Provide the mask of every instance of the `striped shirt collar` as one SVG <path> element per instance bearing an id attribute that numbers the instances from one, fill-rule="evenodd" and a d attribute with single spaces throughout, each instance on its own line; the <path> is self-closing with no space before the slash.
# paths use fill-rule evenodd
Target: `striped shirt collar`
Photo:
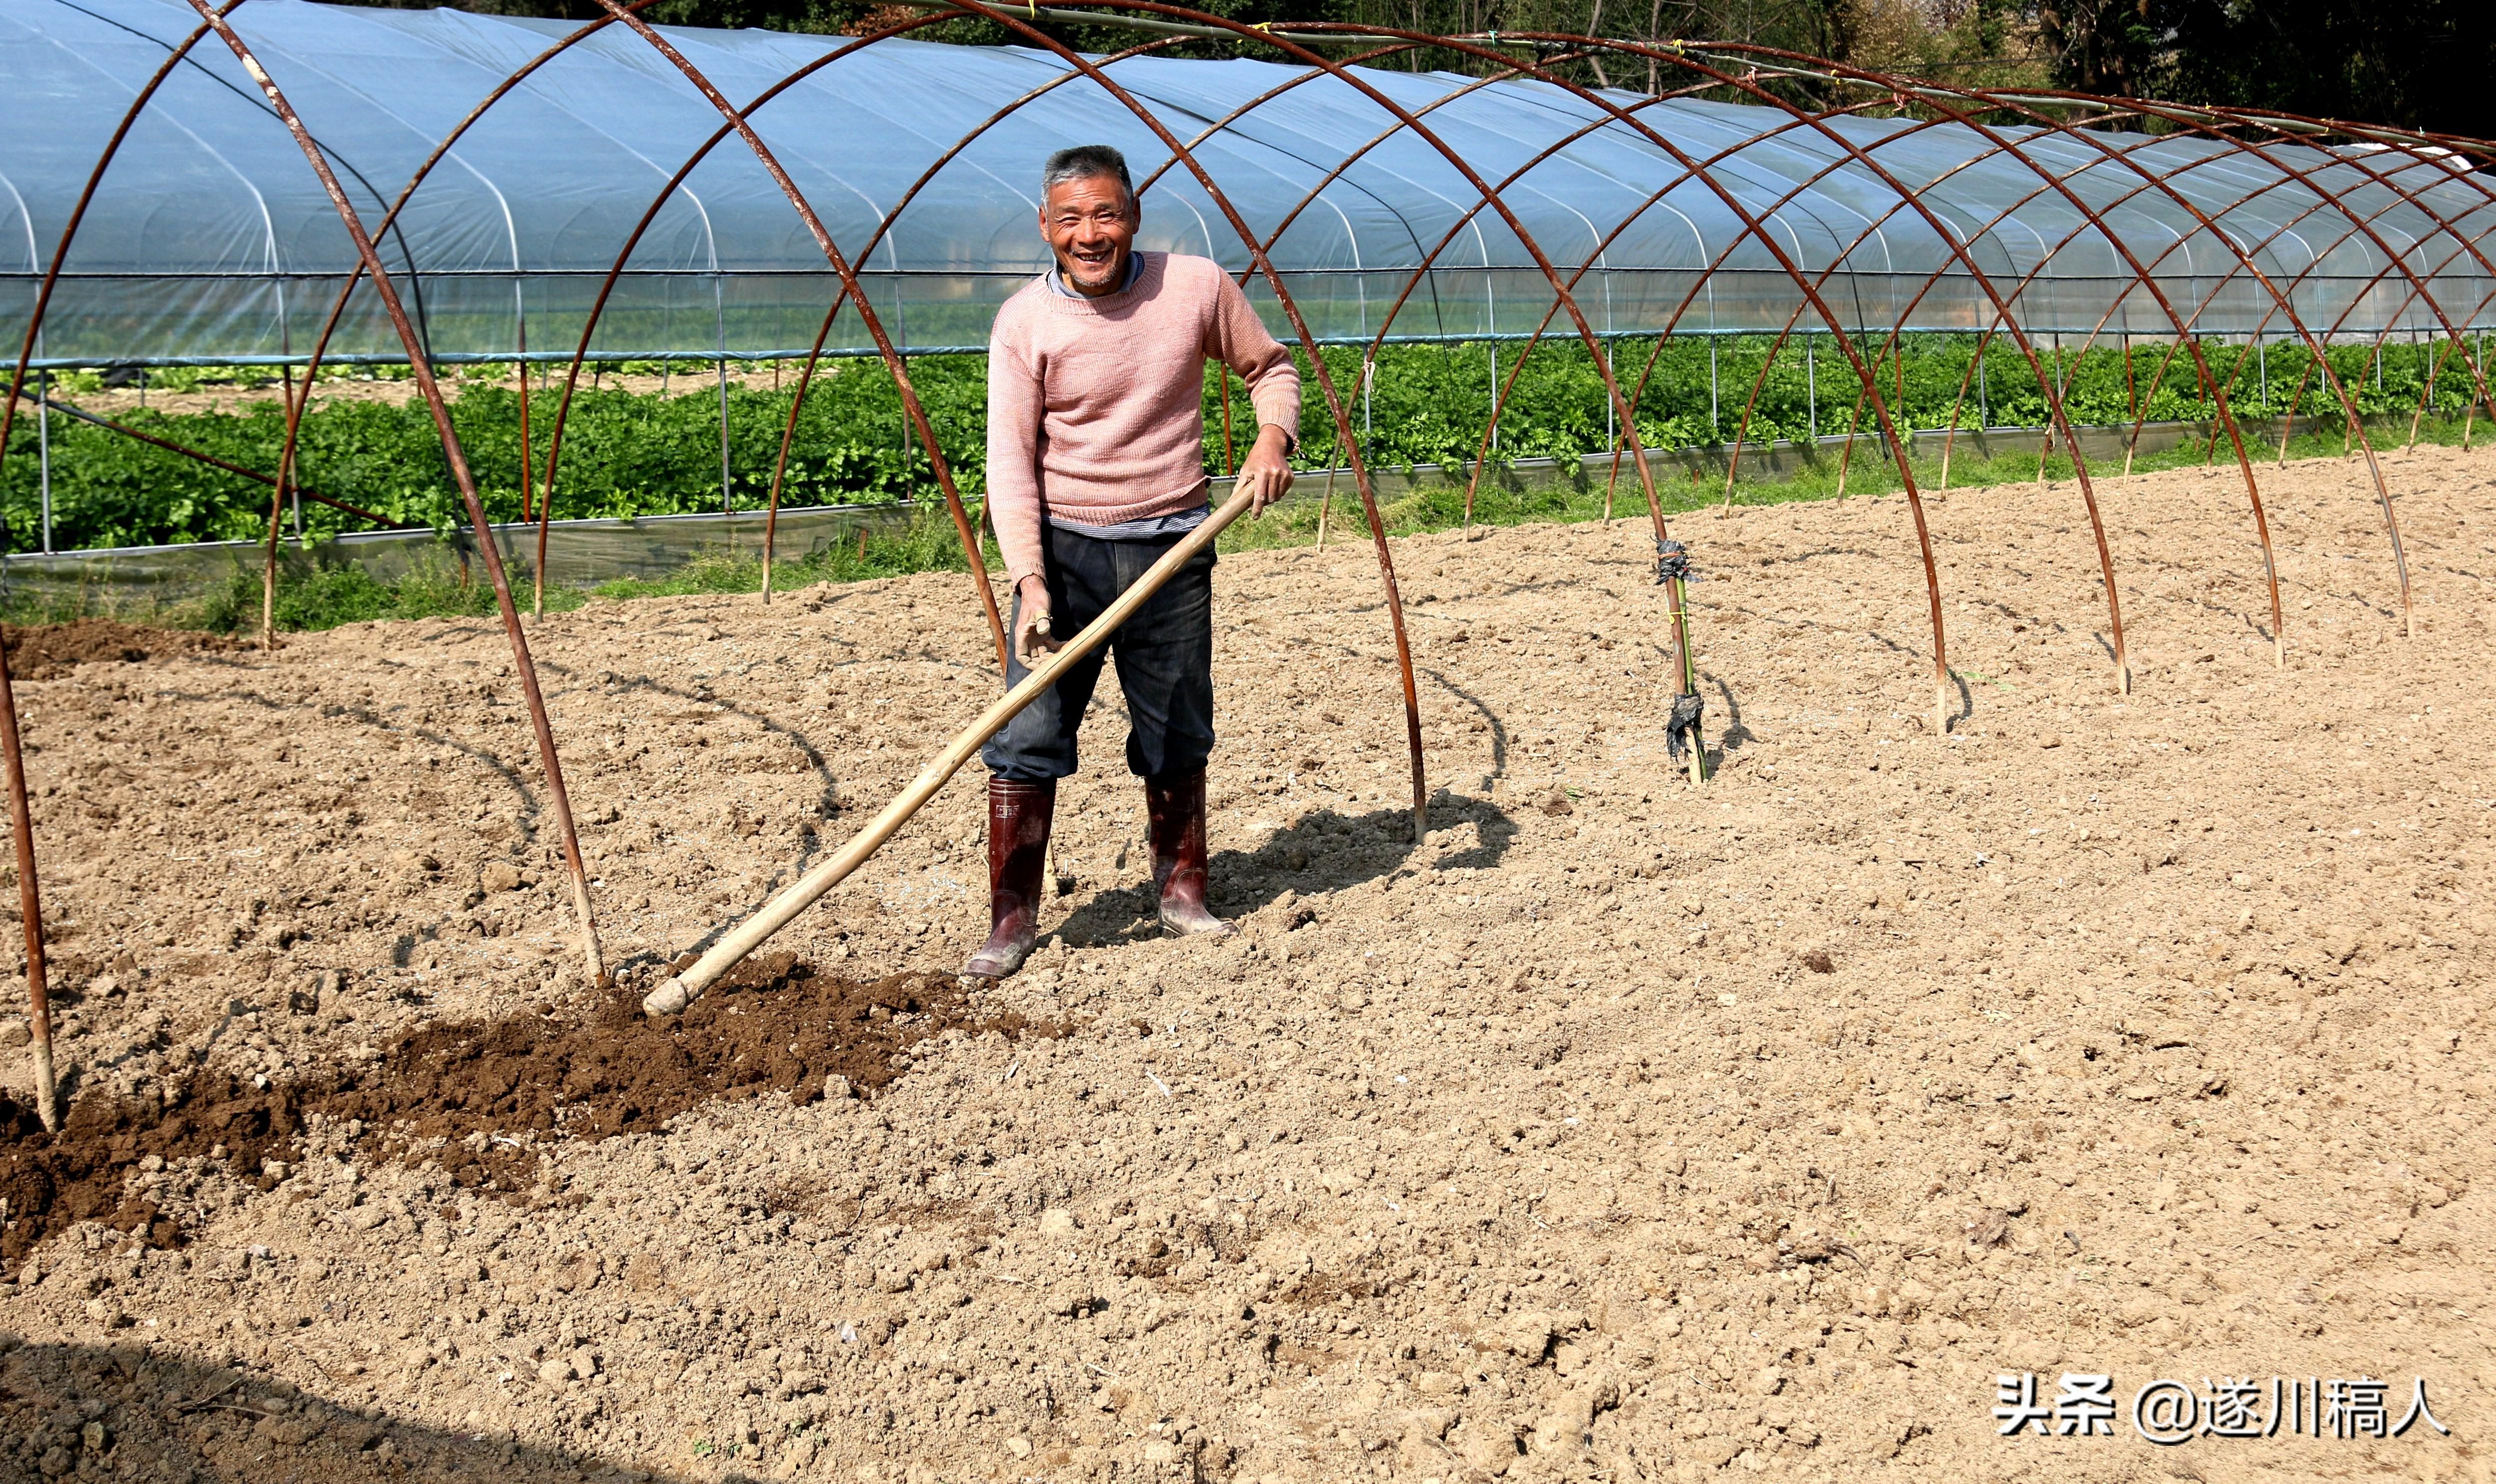
<path id="1" fill-rule="evenodd" d="M 1073 288 L 1064 281 L 1061 269 L 1053 264 L 1045 275 L 1045 281 L 1053 292 L 1062 296 L 1078 298 L 1088 297 Z M 1123 293 L 1134 288 L 1142 271 L 1142 251 L 1131 249 L 1125 280 L 1115 292 Z"/>

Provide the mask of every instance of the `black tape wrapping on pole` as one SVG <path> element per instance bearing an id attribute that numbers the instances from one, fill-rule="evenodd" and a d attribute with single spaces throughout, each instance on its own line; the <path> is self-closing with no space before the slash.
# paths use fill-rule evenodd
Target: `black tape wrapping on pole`
<path id="1" fill-rule="evenodd" d="M 1701 731 L 1703 699 L 1696 690 L 1675 696 L 1668 723 L 1666 740 L 1669 757 L 1677 763 L 1687 756 L 1687 750 L 1702 746 Z"/>
<path id="2" fill-rule="evenodd" d="M 1686 758 L 1695 758 L 1699 765 L 1693 778 L 1704 782 L 1703 700 L 1698 689 L 1695 665 L 1690 654 L 1681 586 L 1696 580 L 1685 544 L 1676 540 L 1659 537 L 1656 541 L 1655 584 L 1670 587 L 1673 598 L 1672 621 L 1681 673 L 1675 676 L 1675 692 L 1667 723 L 1666 739 L 1669 756 L 1676 766 Z"/>

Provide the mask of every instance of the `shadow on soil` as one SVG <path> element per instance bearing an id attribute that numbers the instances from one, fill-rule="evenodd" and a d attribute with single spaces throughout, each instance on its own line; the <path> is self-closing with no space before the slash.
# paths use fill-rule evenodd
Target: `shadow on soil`
<path id="1" fill-rule="evenodd" d="M 655 1476 L 592 1458 L 525 1445 L 495 1436 L 447 1432 L 339 1405 L 260 1369 L 224 1365 L 138 1344 L 104 1346 L 34 1343 L 0 1332 L 0 1476 L 28 1479 L 101 1477 L 236 1481 L 317 1480 L 334 1484 L 456 1477 L 519 1482 L 648 1480 Z"/>
<path id="2" fill-rule="evenodd" d="M 1497 804 L 1441 789 L 1430 802 L 1429 820 L 1433 832 L 1451 831 L 1472 822 L 1478 843 L 1451 850 L 1444 847 L 1416 848 L 1411 841 L 1412 814 L 1401 807 L 1347 816 L 1327 806 L 1303 814 L 1253 850 L 1225 850 L 1211 856 L 1211 907 L 1226 918 L 1251 914 L 1292 891 L 1307 897 L 1334 892 L 1414 867 L 1424 854 L 1437 869 L 1487 868 L 1500 862 L 1518 830 L 1512 817 Z M 1054 932 L 1069 944 L 1085 947 L 1144 941 L 1160 934 L 1156 901 L 1148 881 L 1098 893 L 1076 909 Z"/>

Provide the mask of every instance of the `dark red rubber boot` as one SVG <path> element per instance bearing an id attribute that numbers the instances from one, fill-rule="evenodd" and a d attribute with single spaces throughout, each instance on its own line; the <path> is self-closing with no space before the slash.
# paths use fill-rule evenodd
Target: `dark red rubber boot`
<path id="1" fill-rule="evenodd" d="M 1173 934 L 1231 933 L 1236 930 L 1210 911 L 1207 905 L 1207 868 L 1205 774 L 1201 767 L 1189 774 L 1145 780 L 1154 883 L 1158 894 L 1160 920 Z"/>
<path id="2" fill-rule="evenodd" d="M 1031 953 L 1037 940 L 1037 917 L 1056 790 L 1055 781 L 1033 784 L 991 778 L 988 787 L 989 819 L 988 851 L 991 881 L 991 934 L 961 972 L 966 975 L 999 980 L 1015 973 Z"/>

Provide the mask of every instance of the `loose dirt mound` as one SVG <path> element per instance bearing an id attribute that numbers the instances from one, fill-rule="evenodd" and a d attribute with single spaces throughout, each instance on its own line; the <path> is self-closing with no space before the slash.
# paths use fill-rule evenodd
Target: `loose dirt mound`
<path id="1" fill-rule="evenodd" d="M 98 662 L 139 662 L 169 655 L 229 652 L 244 647 L 243 642 L 227 635 L 141 627 L 107 620 L 88 619 L 63 624 L 10 628 L 5 633 L 8 660 L 14 680 L 41 680 L 58 677 L 79 665 Z"/>
<path id="2" fill-rule="evenodd" d="M 10 1223 L 0 1237 L 0 1259 L 12 1264 L 55 1230 L 93 1219 L 162 1247 L 181 1241 L 181 1229 L 151 1201 L 123 1193 L 127 1175 L 141 1160 L 215 1159 L 264 1191 L 277 1184 L 269 1161 L 295 1162 L 308 1131 L 324 1123 L 376 1137 L 384 1154 L 437 1153 L 455 1187 L 518 1193 L 536 1163 L 535 1144 L 554 1136 L 595 1140 L 658 1129 L 672 1116 L 713 1100 L 784 1095 L 800 1106 L 821 1098 L 835 1076 L 860 1097 L 885 1087 L 910 1066 L 909 1048 L 951 1028 L 1060 1034 L 1014 1015 L 975 1023 L 957 979 L 906 974 L 859 984 L 820 975 L 788 954 L 753 959 L 680 1018 L 653 1022 L 640 1011 L 637 993 L 620 994 L 582 1019 L 539 1006 L 494 1023 L 437 1024 L 402 1037 L 370 1067 L 274 1084 L 208 1071 L 183 1080 L 170 1099 L 77 1098 L 61 1136 L 46 1136 L 31 1108 L 0 1096 L 0 1192 Z"/>

